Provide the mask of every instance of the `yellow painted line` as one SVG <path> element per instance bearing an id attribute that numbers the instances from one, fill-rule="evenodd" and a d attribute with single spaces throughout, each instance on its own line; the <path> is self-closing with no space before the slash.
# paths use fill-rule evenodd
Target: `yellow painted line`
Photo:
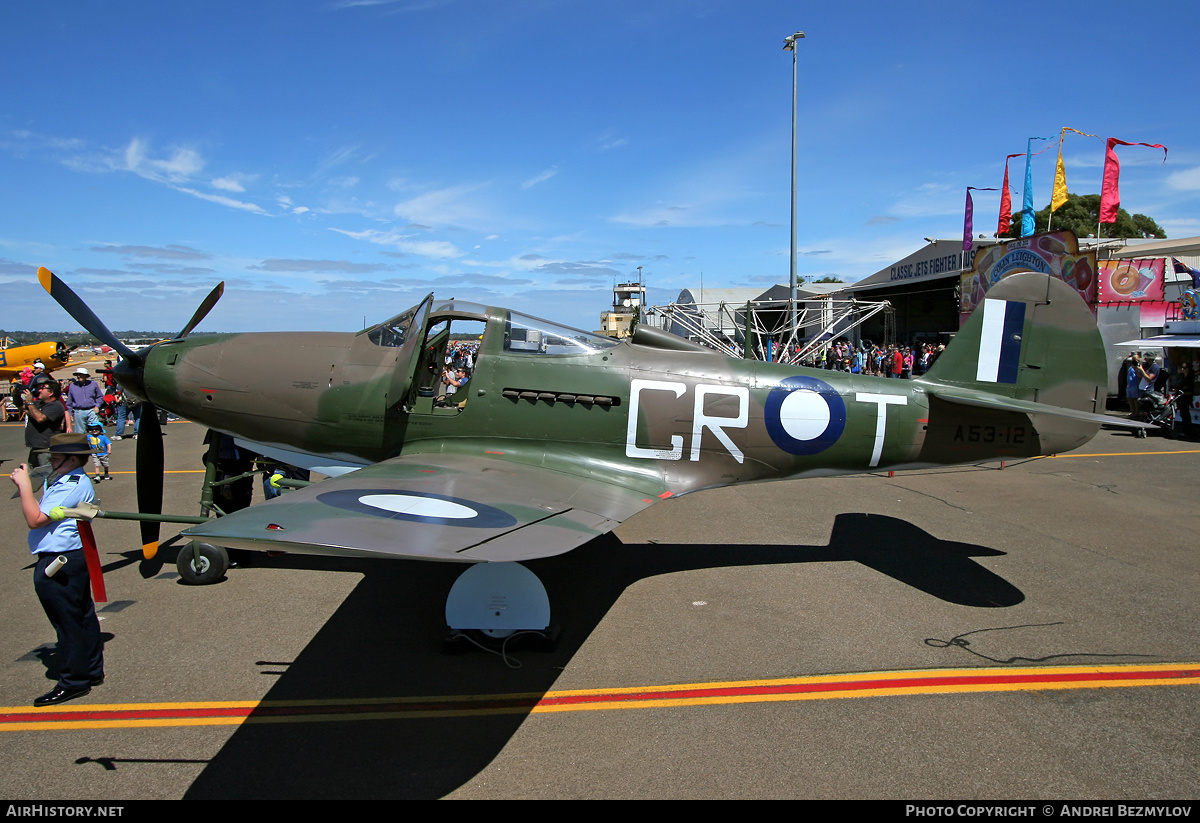
<path id="1" fill-rule="evenodd" d="M 198 473 L 203 474 L 205 470 L 164 470 L 163 474 L 193 474 Z M 124 470 L 126 471 L 112 471 L 111 475 L 136 475 L 136 471 Z"/>
<path id="2" fill-rule="evenodd" d="M 1148 452 L 1118 453 L 1073 453 L 1035 456 L 1030 459 L 1057 459 L 1070 458 L 1093 457 L 1138 456 L 1158 456 L 1180 454 L 1195 454 L 1200 453 L 1200 449 L 1195 449 L 1191 450 L 1166 451 Z"/>
<path id="3" fill-rule="evenodd" d="M 1200 663 L 1167 663 L 1161 664 L 1020 668 L 952 669 L 856 673 L 762 680 L 754 680 L 482 695 L 446 695 L 300 701 L 225 701 L 117 704 L 73 704 L 44 708 L 0 707 L 0 731 L 68 730 L 260 724 L 396 720 L 490 715 L 687 707 L 830 699 L 1104 688 L 1200 685 Z"/>

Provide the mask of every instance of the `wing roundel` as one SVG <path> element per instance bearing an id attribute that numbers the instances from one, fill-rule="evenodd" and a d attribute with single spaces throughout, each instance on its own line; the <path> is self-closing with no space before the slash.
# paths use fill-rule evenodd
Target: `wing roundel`
<path id="1" fill-rule="evenodd" d="M 289 493 L 280 498 L 185 530 L 186 537 L 231 548 L 352 556 L 380 556 L 458 562 L 530 560 L 564 553 L 606 532 L 659 499 L 655 494 L 592 478 L 579 477 L 539 467 L 472 456 L 439 454 L 403 456 Z"/>

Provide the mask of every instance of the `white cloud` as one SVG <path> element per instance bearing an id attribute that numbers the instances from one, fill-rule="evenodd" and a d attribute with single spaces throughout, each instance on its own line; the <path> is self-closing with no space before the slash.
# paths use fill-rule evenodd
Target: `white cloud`
<path id="1" fill-rule="evenodd" d="M 172 185 L 171 188 L 198 198 L 223 205 L 261 215 L 268 215 L 268 213 L 256 204 L 240 201 L 229 197 L 201 192 L 187 187 Z"/>
<path id="2" fill-rule="evenodd" d="M 622 137 L 617 137 L 612 130 L 607 130 L 592 140 L 591 145 L 597 150 L 602 152 L 617 148 L 621 148 L 629 144 L 629 139 Z"/>
<path id="3" fill-rule="evenodd" d="M 887 214 L 904 218 L 919 218 L 958 214 L 963 211 L 965 196 L 965 187 L 941 183 L 926 183 L 919 186 L 916 191 L 902 198 L 887 209 Z"/>
<path id="4" fill-rule="evenodd" d="M 558 172 L 557 166 L 553 166 L 525 181 L 521 184 L 521 188 L 526 190 L 555 176 Z"/>
<path id="5" fill-rule="evenodd" d="M 359 145 L 351 145 L 349 146 L 344 146 L 334 151 L 318 164 L 315 173 L 316 176 L 321 176 L 327 173 L 333 168 L 347 162 L 356 155 L 359 149 Z"/>
<path id="6" fill-rule="evenodd" d="M 1180 190 L 1191 191 L 1200 190 L 1200 166 L 1189 169 L 1185 169 L 1171 174 L 1166 178 L 1167 185 L 1174 189 Z"/>
<path id="7" fill-rule="evenodd" d="M 235 193 L 240 193 L 245 191 L 245 183 L 248 183 L 256 179 L 257 175 L 232 174 L 223 177 L 212 179 L 211 184 L 214 188 Z"/>
<path id="8" fill-rule="evenodd" d="M 204 168 L 204 161 L 194 149 L 183 147 L 175 147 L 166 158 L 156 158 L 150 157 L 148 144 L 140 138 L 134 138 L 123 151 L 124 169 L 150 179 L 162 182 L 182 182 L 188 180 Z"/>
<path id="9" fill-rule="evenodd" d="M 459 185 L 430 191 L 398 204 L 394 208 L 395 216 L 415 222 L 434 225 L 461 224 L 475 224 L 489 221 L 486 210 L 480 207 L 479 200 L 475 196 L 486 184 L 461 184 Z"/>
<path id="10" fill-rule="evenodd" d="M 1190 218 L 1180 218 L 1176 219 L 1166 219 L 1159 221 L 1161 227 L 1167 232 L 1168 236 L 1174 238 L 1200 235 L 1200 219 Z"/>
<path id="11" fill-rule="evenodd" d="M 448 241 L 428 240 L 417 240 L 415 235 L 404 235 L 395 230 L 384 231 L 371 229 L 356 232 L 332 227 L 332 230 L 350 237 L 381 245 L 392 246 L 403 252 L 434 259 L 444 260 L 462 257 L 465 253 Z"/>

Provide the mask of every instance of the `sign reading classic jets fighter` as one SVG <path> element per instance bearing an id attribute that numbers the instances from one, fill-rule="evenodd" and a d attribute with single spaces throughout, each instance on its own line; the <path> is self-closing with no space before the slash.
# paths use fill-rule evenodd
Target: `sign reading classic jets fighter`
<path id="1" fill-rule="evenodd" d="M 115 373 L 126 391 L 234 438 L 253 451 L 337 476 L 274 500 L 185 530 L 184 535 L 211 546 L 349 556 L 385 556 L 471 563 L 526 560 L 566 553 L 666 497 L 734 483 L 1014 458 L 1068 451 L 1086 443 L 1100 427 L 1107 384 L 1105 348 L 1090 311 L 1071 287 L 1039 273 L 1014 273 L 996 285 L 931 370 L 918 380 L 895 380 L 730 358 L 642 324 L 621 343 L 500 308 L 428 298 L 397 317 L 360 333 L 258 333 L 187 336 L 221 295 L 219 286 L 178 336 L 136 354 L 127 350 L 56 276 L 41 268 L 40 282 L 79 323 L 125 356 Z M 161 511 L 162 445 L 145 427 L 155 416 L 144 414 L 138 455 L 140 510 Z M 466 333 L 480 341 L 475 370 L 460 391 L 439 402 L 447 346 Z M 142 524 L 148 553 L 156 548 L 157 526 Z"/>

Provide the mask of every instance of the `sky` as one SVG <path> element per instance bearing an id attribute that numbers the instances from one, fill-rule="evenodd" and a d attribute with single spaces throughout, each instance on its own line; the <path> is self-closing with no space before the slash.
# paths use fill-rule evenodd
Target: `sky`
<path id="1" fill-rule="evenodd" d="M 1078 194 L 1099 192 L 1106 137 L 1167 145 L 1169 153 L 1138 147 L 1120 149 L 1122 207 L 1154 217 L 1171 237 L 1200 236 L 1200 70 L 1185 45 L 1200 26 L 1200 2 L 1049 1 L 1006 16 L 977 0 L 827 3 L 752 0 L 211 0 L 179 3 L 7 0 L 0 13 L 0 328 L 52 331 L 79 328 L 36 283 L 38 265 L 54 270 L 114 329 L 178 331 L 217 281 L 226 281 L 225 295 L 199 328 L 208 331 L 305 330 L 353 331 L 396 315 L 428 294 L 509 307 L 585 329 L 597 329 L 614 283 L 645 279 L 651 303 L 667 303 L 684 288 L 768 287 L 789 280 L 792 54 L 782 49 L 785 36 L 804 30 L 798 49 L 797 267 L 801 277 L 858 280 L 921 248 L 925 237 L 961 238 L 965 187 L 1001 187 L 1005 158 L 1034 142 L 1033 184 L 1036 208 L 1048 204 L 1060 129 L 1066 125 L 1097 137 L 1068 133 L 1063 148 L 1068 188 Z M 1000 192 L 975 192 L 975 234 L 994 232 Z M 1010 167 L 1014 202 L 1020 209 L 1025 159 Z"/>

